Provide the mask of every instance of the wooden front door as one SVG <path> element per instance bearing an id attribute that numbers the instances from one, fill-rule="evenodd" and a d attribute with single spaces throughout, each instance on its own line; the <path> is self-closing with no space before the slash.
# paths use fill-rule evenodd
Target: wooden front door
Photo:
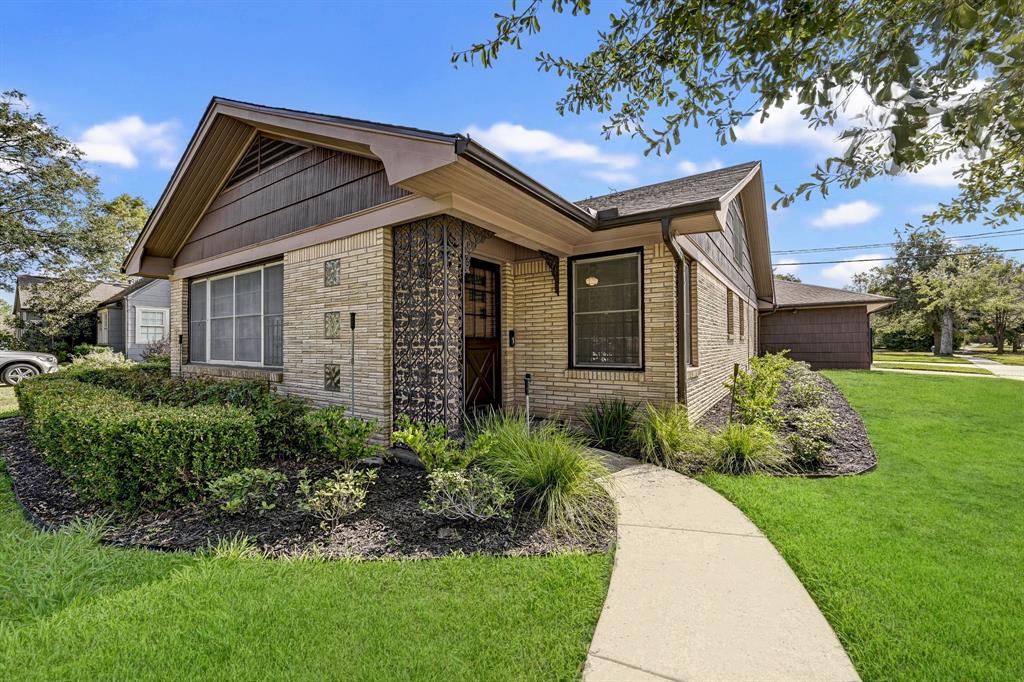
<path id="1" fill-rule="evenodd" d="M 501 402 L 500 341 L 500 271 L 497 265 L 473 259 L 464 279 L 465 407 L 467 414 L 472 414 L 478 410 L 499 407 Z"/>

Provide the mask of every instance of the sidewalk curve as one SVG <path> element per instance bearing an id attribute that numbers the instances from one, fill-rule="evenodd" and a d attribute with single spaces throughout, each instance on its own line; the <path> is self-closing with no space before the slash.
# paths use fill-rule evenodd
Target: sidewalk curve
<path id="1" fill-rule="evenodd" d="M 703 484 L 674 472 L 647 464 L 634 464 L 614 473 L 612 491 L 619 505 L 618 541 L 610 589 L 591 644 L 583 676 L 584 682 L 680 680 L 737 680 L 778 681 L 859 679 L 837 637 L 790 568 L 763 534 L 730 502 Z"/>

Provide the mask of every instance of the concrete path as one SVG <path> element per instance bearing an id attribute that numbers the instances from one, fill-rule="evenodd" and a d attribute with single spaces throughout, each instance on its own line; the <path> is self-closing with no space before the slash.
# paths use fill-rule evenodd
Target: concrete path
<path id="1" fill-rule="evenodd" d="M 699 482 L 653 465 L 632 465 L 616 471 L 611 488 L 619 506 L 618 543 L 608 596 L 593 639 L 583 676 L 584 682 L 682 680 L 818 681 L 859 679 L 835 634 L 791 569 L 760 531 L 732 503 Z"/>
<path id="2" fill-rule="evenodd" d="M 968 355 L 963 355 L 968 360 L 973 364 L 988 370 L 999 377 L 1020 380 L 1024 381 L 1024 366 L 1005 365 L 987 358 Z"/>
<path id="3" fill-rule="evenodd" d="M 978 377 L 985 378 L 999 378 L 993 374 L 987 374 L 963 372 L 953 372 L 934 370 L 920 370 L 880 367 L 873 364 L 871 368 L 872 371 L 901 373 L 940 376 Z"/>

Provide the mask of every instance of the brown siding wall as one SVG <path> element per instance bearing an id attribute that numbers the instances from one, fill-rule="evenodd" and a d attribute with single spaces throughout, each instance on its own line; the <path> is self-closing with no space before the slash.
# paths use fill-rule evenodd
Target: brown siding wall
<path id="1" fill-rule="evenodd" d="M 380 161 L 322 148 L 313 148 L 222 192 L 209 207 L 177 256 L 175 264 L 180 266 L 301 230 L 408 195 L 404 189 L 388 185 L 383 166 Z"/>
<path id="2" fill-rule="evenodd" d="M 814 309 L 785 310 L 761 316 L 760 321 L 761 352 L 774 352 L 789 349 L 791 358 L 808 362 L 814 369 L 829 368 L 870 369 L 871 355 L 868 316 L 865 306 Z"/>

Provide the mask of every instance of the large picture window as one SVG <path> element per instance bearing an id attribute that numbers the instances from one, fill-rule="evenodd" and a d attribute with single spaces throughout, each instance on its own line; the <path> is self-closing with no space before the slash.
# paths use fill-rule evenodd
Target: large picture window
<path id="1" fill-rule="evenodd" d="M 278 367 L 283 364 L 283 264 L 277 263 L 197 280 L 190 282 L 189 321 L 190 361 L 226 364 L 259 365 Z"/>
<path id="2" fill-rule="evenodd" d="M 629 252 L 570 260 L 570 352 L 572 365 L 577 367 L 642 369 L 642 255 L 638 250 Z"/>

